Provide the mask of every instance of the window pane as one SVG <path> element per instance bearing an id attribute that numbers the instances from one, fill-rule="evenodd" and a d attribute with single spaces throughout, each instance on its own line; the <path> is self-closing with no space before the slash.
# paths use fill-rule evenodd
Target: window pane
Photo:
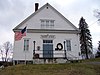
<path id="1" fill-rule="evenodd" d="M 51 22 L 50 27 L 53 28 L 54 26 L 54 20 L 49 21 Z"/>
<path id="2" fill-rule="evenodd" d="M 44 28 L 44 22 L 45 21 L 41 20 L 41 28 Z"/>
<path id="3" fill-rule="evenodd" d="M 53 40 L 43 40 L 43 43 L 53 43 Z"/>
<path id="4" fill-rule="evenodd" d="M 46 24 L 46 28 L 49 28 L 49 21 L 47 19 Z"/>

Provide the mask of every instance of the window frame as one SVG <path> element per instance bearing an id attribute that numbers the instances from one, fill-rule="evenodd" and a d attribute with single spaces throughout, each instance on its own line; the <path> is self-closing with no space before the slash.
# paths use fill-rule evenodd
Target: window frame
<path id="1" fill-rule="evenodd" d="M 47 29 L 54 28 L 54 21 L 56 20 L 44 19 L 40 19 L 41 23 L 41 28 L 43 29 Z"/>
<path id="2" fill-rule="evenodd" d="M 52 44 L 53 42 L 53 40 L 43 40 L 43 44 Z"/>
<path id="3" fill-rule="evenodd" d="M 66 49 L 67 51 L 71 51 L 71 40 L 66 40 Z"/>
<path id="4" fill-rule="evenodd" d="M 25 51 L 29 51 L 29 39 L 24 39 L 24 46 L 23 50 Z"/>

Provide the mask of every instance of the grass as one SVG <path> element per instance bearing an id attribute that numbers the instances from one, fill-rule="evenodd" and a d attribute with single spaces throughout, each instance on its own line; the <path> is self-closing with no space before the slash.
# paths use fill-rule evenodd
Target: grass
<path id="1" fill-rule="evenodd" d="M 96 58 L 98 59 L 94 59 L 86 60 L 82 61 L 82 63 L 75 63 L 61 64 L 41 64 L 35 65 L 37 64 L 31 65 L 21 65 L 11 66 L 7 67 L 2 70 L 0 70 L 0 75 L 100 75 L 100 64 L 90 64 L 86 62 L 100 62 L 100 58 Z"/>
<path id="2" fill-rule="evenodd" d="M 88 59 L 82 61 L 84 62 L 100 62 L 100 58 L 97 58 L 93 59 Z"/>

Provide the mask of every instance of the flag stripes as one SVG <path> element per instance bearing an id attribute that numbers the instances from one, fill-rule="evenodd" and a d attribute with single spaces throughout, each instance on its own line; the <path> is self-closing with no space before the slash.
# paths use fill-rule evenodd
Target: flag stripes
<path id="1" fill-rule="evenodd" d="M 22 40 L 20 39 L 24 36 L 26 36 L 26 27 L 19 32 L 15 32 L 15 41 Z"/>

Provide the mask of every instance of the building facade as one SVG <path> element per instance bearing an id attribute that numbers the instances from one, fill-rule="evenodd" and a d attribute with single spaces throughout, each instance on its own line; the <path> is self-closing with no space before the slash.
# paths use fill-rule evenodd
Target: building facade
<path id="1" fill-rule="evenodd" d="M 43 63 L 58 62 L 58 63 L 67 61 L 68 60 L 74 60 L 79 59 L 80 55 L 80 47 L 79 36 L 79 32 L 78 28 L 77 28 L 67 19 L 53 7 L 49 4 L 48 3 L 43 6 L 42 7 L 38 9 L 38 3 L 36 3 L 35 6 L 35 12 L 32 14 L 17 26 L 13 29 L 14 33 L 19 32 L 25 27 L 26 27 L 26 36 L 24 36 L 19 40 L 14 40 L 14 51 L 13 60 L 14 64 L 23 63 L 31 62 L 35 63 L 37 60 L 39 63 Z"/>

